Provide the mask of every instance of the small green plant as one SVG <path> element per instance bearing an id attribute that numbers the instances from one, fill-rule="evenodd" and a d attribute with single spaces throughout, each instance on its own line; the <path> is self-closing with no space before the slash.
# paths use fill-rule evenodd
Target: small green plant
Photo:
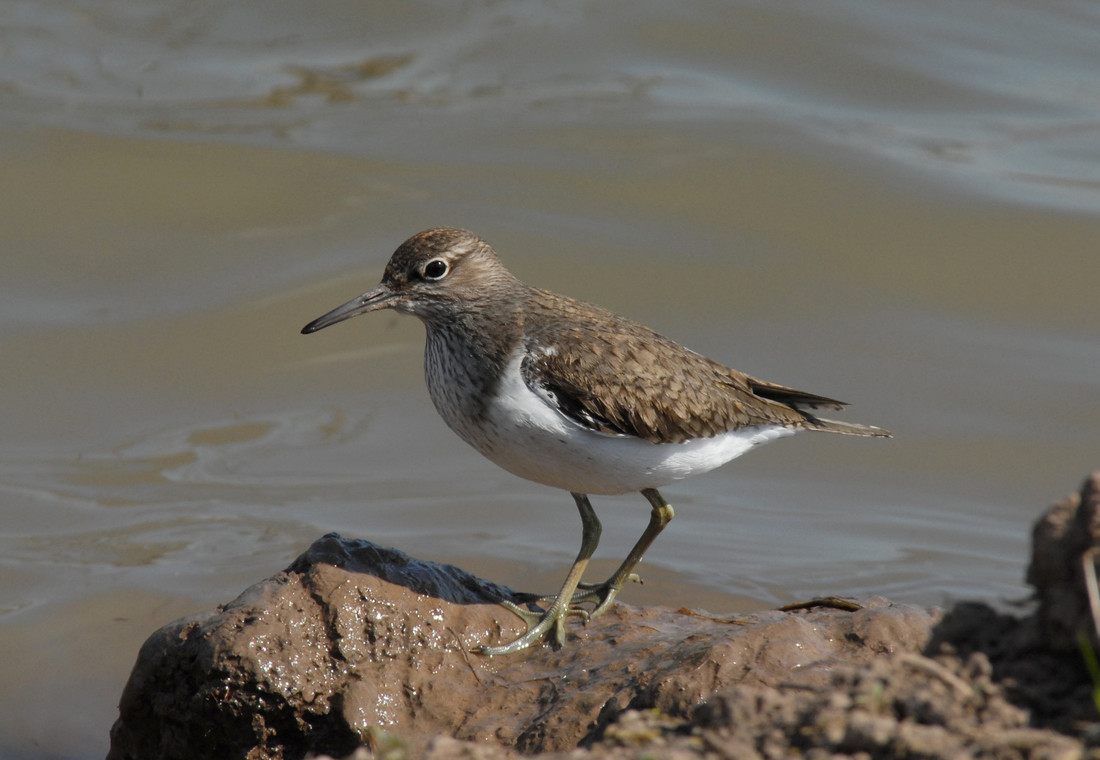
<path id="1" fill-rule="evenodd" d="M 1093 684 L 1092 697 L 1098 713 L 1100 713 L 1100 662 L 1089 636 L 1086 632 L 1082 631 L 1078 633 L 1078 643 L 1089 674 Z"/>
<path id="2" fill-rule="evenodd" d="M 1093 547 L 1082 554 L 1082 565 L 1087 595 L 1089 601 L 1094 631 L 1100 641 L 1100 585 L 1097 580 L 1096 567 L 1096 558 L 1100 551 L 1100 547 Z M 1092 695 L 1096 709 L 1100 714 L 1100 663 L 1090 635 L 1085 631 L 1078 631 L 1078 643 L 1093 685 Z"/>

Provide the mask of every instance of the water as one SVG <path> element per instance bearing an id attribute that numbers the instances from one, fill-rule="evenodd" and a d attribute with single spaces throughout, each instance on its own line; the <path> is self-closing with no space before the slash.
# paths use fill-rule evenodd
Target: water
<path id="1" fill-rule="evenodd" d="M 445 8 L 425 3 L 26 2 L 0 7 L 0 235 L 5 267 L 0 283 L 0 517 L 0 651 L 7 653 L 0 697 L 0 755 L 12 758 L 101 758 L 118 696 L 142 640 L 159 625 L 230 599 L 246 586 L 281 569 L 315 538 L 331 529 L 462 566 L 518 588 L 555 589 L 579 544 L 579 521 L 568 495 L 512 478 L 464 446 L 433 413 L 421 380 L 422 328 L 413 320 L 380 313 L 304 338 L 302 324 L 375 284 L 392 249 L 412 232 L 441 223 L 469 227 L 488 238 L 519 277 L 623 312 L 711 356 L 764 378 L 854 402 L 846 418 L 893 429 L 891 442 L 808 435 L 777 443 L 709 475 L 665 489 L 678 514 L 640 568 L 648 583 L 624 591 L 623 601 L 736 612 L 817 595 L 878 593 L 921 604 L 1022 597 L 1029 523 L 1100 463 L 1100 85 L 1100 11 L 1090 2 L 736 3 L 467 3 Z M 647 505 L 640 496 L 594 500 L 606 528 L 593 575 L 609 571 L 645 526 Z"/>

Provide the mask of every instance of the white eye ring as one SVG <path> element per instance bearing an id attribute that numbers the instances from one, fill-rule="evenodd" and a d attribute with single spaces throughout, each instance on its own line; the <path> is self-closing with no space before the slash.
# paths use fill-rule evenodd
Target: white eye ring
<path id="1" fill-rule="evenodd" d="M 423 275 L 426 279 L 433 280 L 439 280 L 446 276 L 449 271 L 449 267 L 446 261 L 442 259 L 434 259 L 425 264 L 423 271 Z"/>

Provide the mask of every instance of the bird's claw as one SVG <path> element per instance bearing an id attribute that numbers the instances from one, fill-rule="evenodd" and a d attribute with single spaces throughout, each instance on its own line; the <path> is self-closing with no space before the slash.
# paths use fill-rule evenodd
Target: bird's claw
<path id="1" fill-rule="evenodd" d="M 610 579 L 601 583 L 588 583 L 580 585 L 567 604 L 560 604 L 556 596 L 541 596 L 524 593 L 515 596 L 524 604 L 549 603 L 549 608 L 545 610 L 529 610 L 512 601 L 502 599 L 499 604 L 523 620 L 527 626 L 527 631 L 521 636 L 508 644 L 497 646 L 481 645 L 476 651 L 490 656 L 515 653 L 551 637 L 559 645 L 564 643 L 566 633 L 565 622 L 570 617 L 580 618 L 583 625 L 605 612 L 612 606 L 621 586 Z M 642 579 L 632 572 L 625 580 L 640 583 Z M 592 605 L 591 610 L 581 605 Z"/>

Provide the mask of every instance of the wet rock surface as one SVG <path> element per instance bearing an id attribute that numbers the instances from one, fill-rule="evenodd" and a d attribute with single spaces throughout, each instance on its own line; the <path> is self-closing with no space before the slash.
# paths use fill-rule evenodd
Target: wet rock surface
<path id="1" fill-rule="evenodd" d="M 1100 489 L 1100 473 L 1075 497 L 1055 505 L 1037 524 L 1030 576 L 1039 596 L 1038 612 L 1028 616 L 1007 615 L 981 603 L 960 604 L 945 614 L 872 597 L 853 611 L 824 606 L 719 618 L 684 610 L 633 608 L 623 604 L 585 625 L 575 624 L 566 645 L 493 658 L 471 653 L 476 644 L 509 640 L 523 632 L 520 621 L 495 603 L 512 593 L 451 566 L 424 562 L 366 542 L 325 535 L 286 570 L 213 611 L 178 621 L 156 632 L 143 646 L 121 701 L 109 758 L 300 758 L 320 753 L 369 757 L 641 757 L 879 757 L 1100 758 L 1086 740 L 1097 713 L 1080 652 L 1053 638 L 1045 592 L 1063 600 L 1084 590 L 1065 555 L 1071 545 L 1077 561 L 1096 542 L 1091 531 Z M 1058 612 L 1056 630 L 1066 633 L 1066 613 Z"/>

